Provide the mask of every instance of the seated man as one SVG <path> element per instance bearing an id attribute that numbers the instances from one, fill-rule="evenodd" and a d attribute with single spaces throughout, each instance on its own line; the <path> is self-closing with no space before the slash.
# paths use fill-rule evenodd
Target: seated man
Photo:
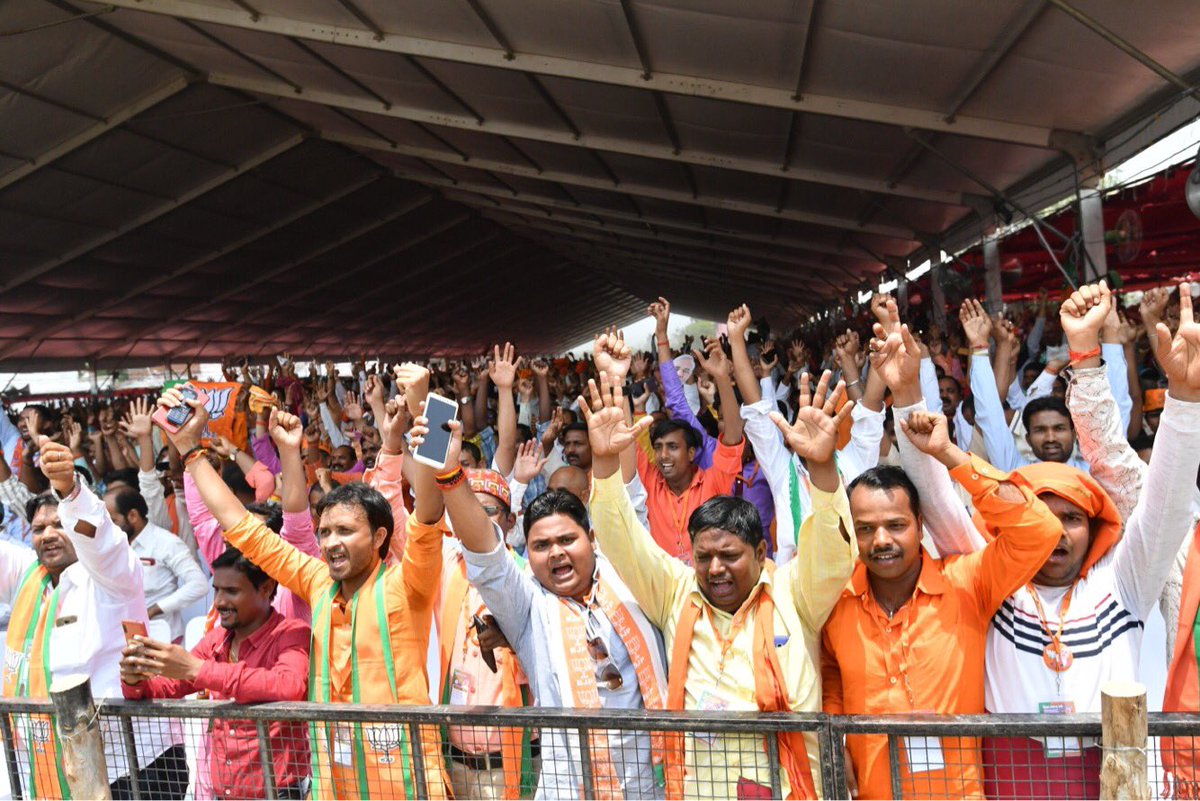
<path id="1" fill-rule="evenodd" d="M 113 521 L 126 535 L 143 566 L 144 587 L 150 619 L 163 618 L 169 627 L 171 642 L 181 643 L 185 631 L 182 611 L 206 595 L 207 588 L 204 574 L 185 543 L 178 536 L 149 521 L 148 503 L 138 491 L 131 489 L 121 489 L 105 493 L 104 500 L 109 514 Z"/>
<path id="2" fill-rule="evenodd" d="M 587 709 L 662 709 L 666 691 L 665 669 L 659 636 L 606 560 L 597 553 L 585 508 L 577 497 L 563 490 L 547 490 L 526 509 L 524 521 L 529 565 L 523 570 L 468 484 L 460 465 L 461 423 L 450 423 L 454 436 L 445 470 L 436 478 L 463 549 L 468 577 L 519 658 L 539 706 Z M 620 797 L 627 799 L 661 799 L 663 790 L 656 784 L 651 736 L 643 731 L 590 732 L 591 774 L 583 775 L 578 734 L 573 730 L 542 728 L 542 765 L 538 791 L 541 798 Z M 424 441 L 427 419 L 419 416 L 411 434 L 414 445 Z"/>
<path id="3" fill-rule="evenodd" d="M 808 376 L 803 377 L 799 416 L 791 427 L 776 412 L 775 419 L 792 450 L 806 459 L 812 475 L 814 509 L 831 508 L 831 514 L 806 518 L 797 538 L 800 557 L 777 569 L 766 557 L 766 541 L 757 509 L 745 499 L 721 496 L 708 499 L 687 520 L 693 567 L 665 553 L 637 520 L 618 474 L 619 453 L 633 445 L 637 427 L 627 424 L 619 386 L 613 387 L 602 372 L 600 389 L 590 384 L 590 403 L 581 399 L 581 408 L 588 421 L 593 457 L 596 532 L 602 548 L 651 622 L 663 631 L 670 656 L 669 709 L 781 712 L 817 712 L 821 706 L 819 668 L 815 661 L 821 629 L 852 572 L 856 548 L 846 535 L 852 525 L 833 459 L 838 426 L 851 415 L 853 401 L 834 412 L 846 389 L 841 384 L 830 394 L 827 371 L 812 398 Z M 710 798 L 770 797 L 772 769 L 762 737 L 753 735 L 692 736 L 667 735 L 666 770 L 669 797 Z M 792 733 L 778 736 L 781 790 L 787 798 L 817 798 L 820 791 L 820 756 L 815 735 Z"/>
<path id="4" fill-rule="evenodd" d="M 38 443 L 41 470 L 50 481 L 51 490 L 30 500 L 28 510 L 33 532 L 33 551 L 0 542 L 0 598 L 12 606 L 6 644 L 3 693 L 10 698 L 46 698 L 53 679 L 80 673 L 90 675 L 94 697 L 120 697 L 119 661 L 124 639 L 121 620 L 147 621 L 142 566 L 124 533 L 114 525 L 101 500 L 77 479 L 70 449 L 43 436 Z M 114 798 L 130 798 L 130 770 L 136 768 L 145 797 L 181 799 L 189 783 L 183 746 L 173 745 L 169 722 L 155 720 L 135 726 L 136 761 L 132 766 L 119 725 L 103 724 L 106 760 Z M 58 741 L 49 720 L 36 716 L 16 721 L 16 736 L 29 755 L 26 797 L 69 798 Z"/>
<path id="5" fill-rule="evenodd" d="M 425 666 L 434 605 L 441 577 L 442 503 L 429 467 L 414 464 L 415 511 L 407 520 L 408 539 L 401 566 L 386 563 L 394 526 L 391 506 L 381 493 L 359 482 L 343 485 L 326 495 L 317 509 L 320 519 L 317 536 L 322 558 L 312 557 L 283 540 L 247 510 L 211 466 L 199 441 L 208 417 L 203 405 L 187 400 L 195 413 L 176 433 L 166 433 L 180 453 L 202 499 L 223 530 L 225 539 L 282 585 L 293 591 L 312 608 L 313 631 L 309 700 L 322 703 L 427 704 L 429 697 Z M 428 787 L 414 788 L 412 764 L 396 757 L 411 749 L 407 729 L 389 724 L 356 724 L 319 726 L 314 773 L 321 797 L 444 798 L 445 789 L 436 741 L 430 734 L 423 743 Z M 428 394 L 428 371 L 411 364 L 401 368 L 410 410 Z M 302 424 L 296 417 L 275 410 L 270 427 L 288 429 L 297 439 Z M 186 403 L 177 389 L 170 389 L 158 402 L 166 409 Z"/>
<path id="6" fill-rule="evenodd" d="M 278 584 L 231 546 L 212 563 L 216 607 L 221 626 L 210 631 L 190 653 L 180 646 L 140 637 L 125 648 L 121 662 L 122 691 L 127 699 L 182 698 L 198 691 L 207 691 L 209 698 L 247 704 L 275 701 L 303 701 L 307 693 L 310 629 L 304 622 L 282 616 L 271 605 Z M 210 728 L 209 773 L 217 798 L 266 798 L 255 722 L 215 719 Z M 307 797 L 307 778 L 310 773 L 307 724 L 274 721 L 269 724 L 270 751 L 274 760 L 274 780 L 278 798 L 297 799 Z"/>

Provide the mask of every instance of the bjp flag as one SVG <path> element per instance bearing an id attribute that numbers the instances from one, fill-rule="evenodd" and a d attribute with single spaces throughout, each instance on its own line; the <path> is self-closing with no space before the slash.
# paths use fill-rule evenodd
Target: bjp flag
<path id="1" fill-rule="evenodd" d="M 241 450 L 249 451 L 249 436 L 247 415 L 238 409 L 239 398 L 244 389 L 242 384 L 233 382 L 173 381 L 166 384 L 165 388 L 181 384 L 188 383 L 207 394 L 208 398 L 206 409 L 209 415 L 209 420 L 203 437 L 214 440 L 217 436 L 223 436 L 234 442 Z"/>

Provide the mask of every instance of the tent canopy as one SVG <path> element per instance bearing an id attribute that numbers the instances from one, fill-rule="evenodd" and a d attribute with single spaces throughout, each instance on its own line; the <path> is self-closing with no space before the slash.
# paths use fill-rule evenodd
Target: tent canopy
<path id="1" fill-rule="evenodd" d="M 449 355 L 479 351 L 501 336 L 529 351 L 560 350 L 610 322 L 636 318 L 648 299 L 666 293 L 680 311 L 716 318 L 742 300 L 780 329 L 843 299 L 881 273 L 975 241 L 1003 216 L 1035 209 L 1074 190 L 1076 179 L 1139 149 L 1197 113 L 1187 90 L 1200 78 L 1200 16 L 1193 0 L 1162 0 L 1133 12 L 1123 0 L 1092 0 L 1081 15 L 1063 0 L 914 0 L 903 5 L 846 0 L 324 0 L 18 0 L 0 5 L 0 361 L 12 369 L 146 363 L 225 356 Z M 1105 28 L 1136 49 L 1131 57 L 1097 32 Z"/>

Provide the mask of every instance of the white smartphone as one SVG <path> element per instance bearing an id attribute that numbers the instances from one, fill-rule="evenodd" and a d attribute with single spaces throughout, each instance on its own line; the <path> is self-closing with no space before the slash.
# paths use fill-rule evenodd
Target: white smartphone
<path id="1" fill-rule="evenodd" d="M 423 443 L 412 451 L 413 458 L 420 463 L 437 468 L 442 468 L 445 463 L 452 440 L 452 433 L 446 424 L 458 418 L 458 403 L 432 392 L 426 397 L 425 414 L 429 422 L 429 430 Z"/>

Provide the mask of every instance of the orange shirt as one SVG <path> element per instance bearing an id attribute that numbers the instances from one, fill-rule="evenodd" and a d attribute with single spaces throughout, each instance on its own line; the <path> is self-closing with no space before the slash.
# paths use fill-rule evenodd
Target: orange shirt
<path id="1" fill-rule="evenodd" d="M 1032 579 L 1060 540 L 1062 528 L 1057 518 L 1032 493 L 1025 482 L 976 458 L 951 473 L 972 495 L 975 507 L 986 520 L 999 528 L 1000 536 L 980 552 L 936 561 L 926 553 L 914 595 L 889 619 L 873 596 L 866 567 L 861 561 L 825 626 L 822 638 L 823 707 L 830 714 L 898 714 L 903 713 L 984 714 L 984 674 L 986 641 L 990 619 L 1008 596 Z M 905 798 L 983 798 L 983 774 L 977 738 L 903 738 L 901 742 L 902 776 Z M 849 735 L 846 741 L 862 798 L 892 798 L 886 735 Z M 996 494 L 1003 480 L 1021 488 L 1023 501 L 1015 503 Z"/>
<path id="2" fill-rule="evenodd" d="M 410 515 L 405 522 L 407 542 L 401 566 L 389 566 L 385 574 L 385 602 L 393 651 L 398 701 L 402 703 L 423 705 L 429 702 L 426 661 L 434 605 L 441 581 L 443 531 L 438 525 L 426 526 Z M 225 532 L 225 538 L 265 572 L 311 605 L 328 591 L 332 583 L 326 562 L 302 552 L 268 529 L 249 513 L 238 525 Z M 330 639 L 330 692 L 333 703 L 350 702 L 352 698 L 351 669 L 351 611 L 348 603 L 339 592 L 331 606 Z M 362 675 L 362 684 L 387 686 L 386 675 Z"/>
<path id="3" fill-rule="evenodd" d="M 734 446 L 729 446 L 719 440 L 710 469 L 697 468 L 690 486 L 680 495 L 676 495 L 668 486 L 660 471 L 650 460 L 643 449 L 637 448 L 639 476 L 647 492 L 647 511 L 651 534 L 658 545 L 669 554 L 691 564 L 691 543 L 687 528 L 688 521 L 692 513 L 706 501 L 716 496 L 730 494 L 735 478 L 741 471 L 745 439 Z"/>

